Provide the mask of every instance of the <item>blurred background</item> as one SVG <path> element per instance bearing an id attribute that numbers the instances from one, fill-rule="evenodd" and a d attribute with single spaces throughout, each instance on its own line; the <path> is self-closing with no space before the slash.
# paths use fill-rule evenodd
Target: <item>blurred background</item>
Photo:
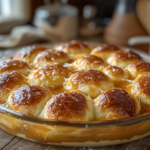
<path id="1" fill-rule="evenodd" d="M 0 49 L 14 48 L 31 44 L 38 43 L 53 43 L 75 39 L 91 42 L 95 44 L 104 43 L 112 44 L 118 46 L 126 46 L 136 48 L 148 52 L 149 50 L 150 36 L 150 0 L 81 0 L 83 1 L 77 0 L 0 0 Z"/>

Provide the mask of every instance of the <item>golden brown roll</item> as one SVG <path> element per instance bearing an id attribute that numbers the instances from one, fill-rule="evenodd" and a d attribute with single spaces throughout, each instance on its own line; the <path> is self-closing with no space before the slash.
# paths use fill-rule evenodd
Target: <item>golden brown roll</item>
<path id="1" fill-rule="evenodd" d="M 7 101 L 9 94 L 14 90 L 18 88 L 24 84 L 27 84 L 26 80 L 24 76 L 14 71 L 14 72 L 0 74 L 0 98 L 6 101 Z"/>
<path id="2" fill-rule="evenodd" d="M 84 95 L 84 94 L 77 91 L 73 91 L 71 92 L 61 93 L 52 98 L 47 102 L 46 106 L 43 110 L 41 115 L 40 116 L 45 118 L 57 120 L 70 121 L 89 121 L 93 120 L 93 100 L 89 97 Z"/>
<path id="3" fill-rule="evenodd" d="M 139 75 L 135 80 L 134 84 L 132 88 L 132 92 L 141 102 L 141 103 L 145 104 L 150 105 L 150 74 L 145 74 L 143 75 Z"/>
<path id="4" fill-rule="evenodd" d="M 17 89 L 11 93 L 8 99 L 8 107 L 14 110 L 27 115 L 39 116 L 43 108 L 46 103 L 51 97 L 50 91 L 47 89 L 43 87 L 32 85 L 23 85 L 23 86 Z"/>
<path id="5" fill-rule="evenodd" d="M 91 55 L 94 55 L 103 59 L 104 60 L 105 60 L 113 53 L 118 51 L 120 49 L 118 47 L 111 45 L 106 44 L 102 44 L 96 47 L 92 50 Z"/>
<path id="6" fill-rule="evenodd" d="M 95 99 L 95 119 L 98 120 L 106 120 L 119 119 L 132 117 L 140 113 L 140 106 L 139 102 L 136 98 L 132 96 L 127 92 L 119 88 L 113 88 L 104 92 L 99 96 Z"/>
<path id="7" fill-rule="evenodd" d="M 55 63 L 62 64 L 68 62 L 70 60 L 69 56 L 65 53 L 61 51 L 50 50 L 46 50 L 48 51 L 45 51 L 37 55 L 33 62 L 33 64 L 37 67 L 41 67 L 47 65 L 53 64 Z"/>
<path id="8" fill-rule="evenodd" d="M 137 54 L 131 51 L 127 50 L 121 50 L 123 51 L 119 51 L 110 55 L 110 56 L 107 60 L 107 62 L 108 64 L 122 68 L 124 68 L 128 66 L 128 65 L 141 60 L 143 59 Z"/>
<path id="9" fill-rule="evenodd" d="M 100 58 L 96 56 L 92 55 L 89 55 L 85 56 L 82 58 L 77 59 L 73 64 L 73 66 L 79 70 L 87 70 L 91 69 L 96 70 L 102 69 L 105 65 L 104 61 Z"/>
<path id="10" fill-rule="evenodd" d="M 39 53 L 46 50 L 46 48 L 42 46 L 38 45 L 32 45 L 34 46 L 30 46 L 24 47 L 19 51 L 15 54 L 13 58 L 17 60 L 21 60 L 24 61 L 28 63 L 32 63 L 34 59 L 38 54 Z"/>
<path id="11" fill-rule="evenodd" d="M 83 70 L 85 71 L 81 71 L 70 76 L 70 77 L 64 84 L 65 88 L 68 90 L 78 90 L 94 98 L 98 96 L 101 92 L 113 87 L 114 86 L 113 82 L 109 79 L 109 77 L 102 72 L 95 70 Z"/>
<path id="12" fill-rule="evenodd" d="M 104 68 L 103 71 L 104 73 L 110 77 L 110 79 L 112 79 L 114 81 L 121 81 L 125 79 L 128 79 L 128 74 L 122 69 L 118 67 L 114 66 L 108 66 Z"/>
<path id="13" fill-rule="evenodd" d="M 80 54 L 78 53 L 82 54 L 81 53 L 89 54 L 91 50 L 90 49 L 86 44 L 80 41 L 77 41 L 73 40 L 69 42 L 62 43 L 54 48 L 56 49 L 54 50 L 61 51 L 62 51 L 68 54 Z"/>
<path id="14" fill-rule="evenodd" d="M 41 67 L 36 70 L 34 70 L 29 74 L 28 79 L 29 84 L 33 85 L 37 85 L 51 88 L 56 88 L 62 86 L 62 85 L 65 80 L 65 78 L 68 78 L 70 74 L 70 70 L 66 67 L 61 66 L 63 65 L 56 64 L 52 64 L 54 65 L 49 65 L 42 67 Z"/>
<path id="15" fill-rule="evenodd" d="M 139 75 L 141 74 L 150 73 L 150 63 L 143 61 L 140 61 L 136 62 L 127 66 L 125 69 L 125 70 L 129 75 L 130 77 L 134 79 L 135 78 Z"/>
<path id="16" fill-rule="evenodd" d="M 23 61 L 19 60 L 9 59 L 5 60 L 0 61 L 0 75 L 2 73 L 6 73 L 10 72 L 15 71 L 26 76 L 30 73 L 30 68 L 28 64 Z"/>

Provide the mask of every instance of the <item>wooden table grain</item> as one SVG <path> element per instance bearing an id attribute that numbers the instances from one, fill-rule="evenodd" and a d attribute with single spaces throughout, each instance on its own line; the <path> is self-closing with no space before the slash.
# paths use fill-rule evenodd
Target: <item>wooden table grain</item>
<path id="1" fill-rule="evenodd" d="M 132 142 L 124 144 L 114 146 L 96 147 L 64 147 L 60 146 L 46 145 L 30 141 L 20 138 L 8 133 L 5 131 L 1 129 L 0 130 L 0 150 L 150 150 L 150 136 L 147 137 L 140 140 L 139 140 Z"/>

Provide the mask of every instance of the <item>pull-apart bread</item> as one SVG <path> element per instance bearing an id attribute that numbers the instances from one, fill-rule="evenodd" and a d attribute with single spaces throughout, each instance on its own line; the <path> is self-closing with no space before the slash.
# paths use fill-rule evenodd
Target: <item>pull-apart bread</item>
<path id="1" fill-rule="evenodd" d="M 113 45 L 101 44 L 97 46 L 90 46 L 83 42 L 75 40 L 55 45 L 52 49 L 49 49 L 39 45 L 28 46 L 19 50 L 12 58 L 0 61 L 0 104 L 7 108 L 23 114 L 37 117 L 41 117 L 50 120 L 57 120 L 73 122 L 78 122 L 87 121 L 85 122 L 130 118 L 150 111 L 150 63 L 140 56 L 132 51 L 123 49 L 123 50 Z"/>

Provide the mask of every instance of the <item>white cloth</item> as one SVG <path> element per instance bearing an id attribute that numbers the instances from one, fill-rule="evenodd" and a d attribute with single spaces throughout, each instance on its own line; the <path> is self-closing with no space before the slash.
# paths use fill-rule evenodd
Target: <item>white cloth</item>
<path id="1" fill-rule="evenodd" d="M 30 26 L 20 26 L 13 28 L 13 29 L 10 34 L 9 36 L 3 36 L 5 37 L 1 40 L 0 41 L 0 48 L 12 48 L 22 46 L 29 44 L 36 43 L 34 42 L 42 41 L 48 39 L 45 36 L 44 32 L 38 28 Z"/>

